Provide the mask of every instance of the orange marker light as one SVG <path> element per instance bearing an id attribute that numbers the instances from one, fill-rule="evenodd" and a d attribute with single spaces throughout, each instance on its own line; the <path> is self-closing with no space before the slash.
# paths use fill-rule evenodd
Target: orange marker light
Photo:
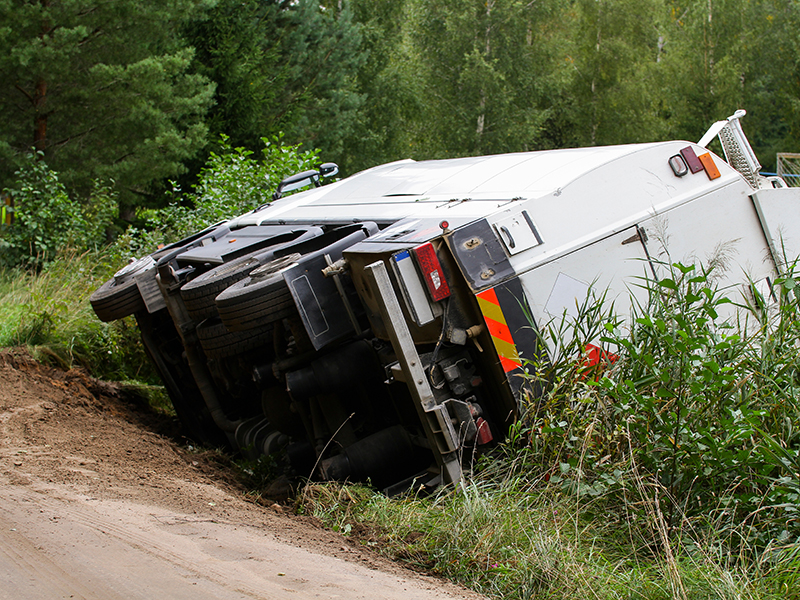
<path id="1" fill-rule="evenodd" d="M 712 156 L 708 152 L 699 156 L 698 157 L 702 164 L 710 180 L 713 180 L 720 177 L 721 175 L 713 160 Z"/>

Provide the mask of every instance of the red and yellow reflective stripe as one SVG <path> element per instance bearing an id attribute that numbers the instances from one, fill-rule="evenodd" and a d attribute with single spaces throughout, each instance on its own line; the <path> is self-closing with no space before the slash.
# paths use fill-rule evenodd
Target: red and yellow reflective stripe
<path id="1" fill-rule="evenodd" d="M 521 367 L 521 361 L 515 344 L 498 299 L 494 289 L 488 289 L 476 295 L 483 316 L 505 373 Z"/>

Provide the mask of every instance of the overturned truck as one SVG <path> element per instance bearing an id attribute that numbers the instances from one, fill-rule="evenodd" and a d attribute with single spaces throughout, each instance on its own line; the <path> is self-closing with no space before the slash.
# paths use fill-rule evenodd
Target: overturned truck
<path id="1" fill-rule="evenodd" d="M 477 449 L 500 441 L 517 416 L 520 399 L 535 390 L 525 363 L 549 352 L 537 339 L 537 325 L 571 314 L 593 285 L 605 289 L 621 313 L 637 288 L 629 285 L 636 277 L 658 277 L 665 262 L 707 260 L 723 246 L 730 262 L 721 284 L 738 286 L 744 301 L 769 296 L 771 283 L 789 259 L 800 255 L 800 190 L 788 188 L 780 177 L 764 178 L 741 128 L 742 111 L 714 125 L 698 144 L 681 141 L 561 150 L 419 162 L 408 160 L 383 165 L 320 187 L 319 178 L 337 171 L 331 163 L 285 180 L 276 195 L 314 183 L 318 186 L 274 201 L 130 263 L 92 295 L 91 303 L 100 320 L 110 321 L 134 315 L 145 347 L 189 436 L 206 443 L 231 446 L 249 456 L 278 455 L 299 474 L 329 479 L 367 480 L 390 493 L 415 485 L 429 487 L 458 482 L 463 464 Z M 726 160 L 704 148 L 718 135 Z"/>

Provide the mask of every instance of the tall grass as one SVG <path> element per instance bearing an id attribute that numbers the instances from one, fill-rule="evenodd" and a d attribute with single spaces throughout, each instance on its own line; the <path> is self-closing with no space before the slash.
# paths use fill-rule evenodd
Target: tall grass
<path id="1" fill-rule="evenodd" d="M 368 488 L 338 484 L 314 485 L 306 496 L 306 509 L 346 535 L 359 535 L 362 543 L 374 546 L 391 556 L 447 577 L 494 598 L 572 600 L 576 598 L 691 599 L 743 600 L 748 599 L 798 598 L 797 565 L 786 564 L 780 569 L 768 568 L 721 550 L 717 540 L 708 531 L 671 540 L 654 535 L 654 529 L 665 525 L 658 517 L 653 496 L 643 496 L 631 491 L 630 503 L 650 506 L 652 513 L 648 519 L 625 514 L 622 506 L 604 506 L 611 499 L 597 498 L 581 503 L 552 486 L 532 485 L 526 473 L 500 480 L 493 471 L 474 475 L 461 492 L 442 492 L 434 498 L 389 499 Z"/>
<path id="2" fill-rule="evenodd" d="M 660 281 L 641 281 L 646 291 L 624 328 L 610 306 L 590 298 L 579 310 L 577 322 L 553 321 L 539 333 L 549 341 L 551 360 L 527 365 L 539 395 L 524 402 L 522 415 L 505 442 L 478 461 L 462 492 L 444 490 L 434 498 L 385 499 L 365 488 L 318 484 L 306 495 L 306 509 L 343 532 L 360 532 L 365 525 L 390 554 L 432 569 L 497 598 L 800 599 L 800 437 L 797 432 L 800 421 L 800 314 L 793 272 L 778 280 L 769 299 L 756 294 L 751 305 L 729 310 L 739 300 L 728 290 L 718 290 L 708 269 L 671 264 Z M 588 342 L 603 347 L 605 360 L 594 366 L 585 361 Z"/>
<path id="3" fill-rule="evenodd" d="M 115 272 L 100 252 L 73 253 L 65 251 L 41 270 L 9 269 L 0 271 L 0 347 L 27 346 L 38 357 L 64 367 L 83 366 L 97 377 L 114 381 L 135 380 L 156 383 L 141 346 L 135 323 L 127 319 L 111 323 L 102 323 L 96 317 L 88 301 L 89 295 Z"/>

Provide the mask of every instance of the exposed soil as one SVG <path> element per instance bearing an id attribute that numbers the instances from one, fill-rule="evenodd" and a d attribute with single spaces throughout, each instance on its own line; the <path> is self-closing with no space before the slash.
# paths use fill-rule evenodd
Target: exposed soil
<path id="1" fill-rule="evenodd" d="M 94 380 L 78 370 L 64 372 L 39 364 L 23 351 L 0 352 L 0 598 L 28 599 L 61 598 L 109 599 L 152 598 L 230 599 L 247 598 L 401 598 L 406 599 L 481 598 L 475 594 L 428 576 L 419 575 L 378 555 L 360 541 L 323 529 L 313 519 L 294 516 L 278 505 L 265 506 L 246 500 L 245 491 L 215 453 L 193 451 L 175 442 L 173 425 L 134 402 L 115 386 Z"/>

